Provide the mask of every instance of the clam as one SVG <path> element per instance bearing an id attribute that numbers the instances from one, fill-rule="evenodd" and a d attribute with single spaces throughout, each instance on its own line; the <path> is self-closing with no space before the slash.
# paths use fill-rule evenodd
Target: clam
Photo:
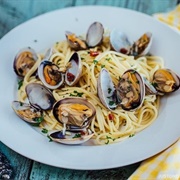
<path id="1" fill-rule="evenodd" d="M 74 33 L 67 31 L 65 33 L 67 41 L 70 47 L 75 50 L 82 50 L 87 49 L 87 46 L 85 40 L 81 39 L 81 38 L 76 36 Z"/>
<path id="2" fill-rule="evenodd" d="M 87 129 L 83 131 L 66 131 L 64 135 L 62 131 L 55 131 L 50 133 L 49 135 L 52 140 L 56 142 L 70 145 L 74 145 L 81 144 L 89 140 L 94 134 L 90 129 Z"/>
<path id="3" fill-rule="evenodd" d="M 33 66 L 38 58 L 36 53 L 32 48 L 28 47 L 28 48 L 21 49 L 17 54 L 15 57 L 13 65 L 15 73 L 20 77 L 24 77 L 27 73 Z"/>
<path id="4" fill-rule="evenodd" d="M 140 74 L 136 71 L 132 69 L 125 71 L 115 88 L 115 87 L 111 79 L 110 75 L 106 69 L 102 69 L 99 76 L 98 81 L 98 86 L 97 84 L 98 90 L 98 95 L 103 105 L 109 109 L 112 110 L 116 108 L 119 104 L 122 108 L 122 109 L 130 111 L 130 110 L 134 110 L 140 107 L 143 101 L 145 94 L 145 86 L 143 80 L 143 79 Z"/>
<path id="5" fill-rule="evenodd" d="M 74 130 L 78 131 L 88 127 L 93 118 L 95 117 L 96 111 L 93 105 L 87 100 L 83 98 L 65 98 L 55 103 L 55 104 L 53 108 L 53 114 L 56 119 L 62 124 L 63 124 L 65 129 L 64 131 L 64 133 L 66 129 L 69 130 Z"/>
<path id="6" fill-rule="evenodd" d="M 158 93 L 158 92 L 154 87 L 151 82 L 146 79 L 148 78 L 143 77 L 143 78 L 145 85 L 145 94 L 147 95 L 151 95 L 149 94 L 153 95 L 157 95 Z"/>
<path id="7" fill-rule="evenodd" d="M 120 52 L 124 54 L 128 54 L 129 50 L 131 45 L 128 39 L 128 38 L 125 33 L 122 32 L 118 29 L 113 29 L 110 34 L 110 42 L 112 47 L 115 51 Z"/>
<path id="8" fill-rule="evenodd" d="M 179 89 L 180 85 L 180 79 L 178 75 L 176 73 L 169 69 L 159 69 L 156 71 L 155 72 L 153 76 L 153 80 L 152 82 L 156 90 L 161 93 L 170 93 L 175 91 Z"/>
<path id="9" fill-rule="evenodd" d="M 65 81 L 67 85 L 71 86 L 75 85 L 78 81 L 80 77 L 82 72 L 82 68 L 81 59 L 77 52 L 76 52 L 74 53 L 73 53 L 69 60 L 68 66 L 65 74 Z"/>
<path id="10" fill-rule="evenodd" d="M 89 48 L 90 47 L 94 47 L 98 45 L 102 42 L 104 31 L 103 25 L 102 24 L 98 22 L 93 22 L 95 23 L 92 23 L 88 29 L 86 36 L 86 42 Z"/>
<path id="11" fill-rule="evenodd" d="M 149 52 L 152 42 L 152 33 L 148 32 L 146 33 L 144 33 L 138 40 L 134 42 L 130 49 L 129 54 L 130 55 L 137 56 L 141 56 L 145 55 Z"/>
<path id="12" fill-rule="evenodd" d="M 98 45 L 102 42 L 103 39 L 104 29 L 102 24 L 98 22 L 93 22 L 88 29 L 86 34 L 86 38 L 85 40 L 79 37 L 78 37 L 73 33 L 69 31 L 66 31 L 65 34 L 67 41 L 70 47 L 75 50 L 84 50 L 88 48 L 97 46 Z"/>
<path id="13" fill-rule="evenodd" d="M 124 54 L 135 56 L 139 56 L 146 55 L 150 50 L 150 49 L 152 42 L 152 33 L 148 32 L 144 33 L 139 39 L 132 44 L 131 44 L 129 39 L 128 38 L 126 34 L 117 29 L 115 29 L 111 31 L 110 36 L 110 42 L 112 47 L 115 51 L 120 52 Z"/>
<path id="14" fill-rule="evenodd" d="M 144 99 L 145 93 L 145 86 L 143 80 L 143 79 L 140 74 L 136 71 L 132 69 L 128 69 L 130 70 L 125 71 L 122 76 L 117 86 L 117 97 L 120 103 L 122 108 L 125 110 L 134 110 L 141 106 L 142 103 Z"/>
<path id="15" fill-rule="evenodd" d="M 64 81 L 64 75 L 59 70 L 58 66 L 49 61 L 45 60 L 41 62 L 38 68 L 38 76 L 40 80 L 41 80 L 44 85 L 50 89 L 56 89 L 62 85 Z"/>
<path id="16" fill-rule="evenodd" d="M 26 92 L 29 102 L 34 108 L 42 110 L 47 110 L 52 109 L 53 106 L 55 102 L 55 100 L 50 90 L 48 89 L 44 86 L 38 83 L 31 83 L 27 85 L 25 89 L 26 91 Z"/>
<path id="17" fill-rule="evenodd" d="M 41 111 L 26 103 L 21 102 L 17 101 L 13 101 L 12 103 L 12 107 L 16 114 L 22 119 L 27 122 L 31 124 L 39 124 L 43 119 L 42 111 Z"/>
<path id="18" fill-rule="evenodd" d="M 97 83 L 98 85 L 97 84 L 97 89 L 98 95 L 101 101 L 104 106 L 111 110 L 115 109 L 117 107 L 115 93 L 115 88 L 109 73 L 105 68 L 102 68 L 99 75 Z"/>
<path id="19" fill-rule="evenodd" d="M 58 66 L 49 61 L 46 60 L 42 61 L 38 68 L 38 76 L 39 78 L 46 87 L 50 89 L 56 89 L 63 85 L 64 83 L 68 85 L 68 86 L 72 86 L 76 84 L 78 81 L 81 75 L 82 71 L 82 66 L 80 57 L 77 52 L 74 52 L 70 58 L 66 68 L 66 70 L 65 72 L 61 72 L 58 67 Z"/>

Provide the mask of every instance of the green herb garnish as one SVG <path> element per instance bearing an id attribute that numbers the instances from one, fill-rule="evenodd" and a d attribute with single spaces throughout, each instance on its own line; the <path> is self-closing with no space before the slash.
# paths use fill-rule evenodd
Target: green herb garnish
<path id="1" fill-rule="evenodd" d="M 155 82 L 150 83 L 156 88 L 156 87 L 159 85 Z"/>
<path id="2" fill-rule="evenodd" d="M 39 124 L 40 123 L 44 120 L 44 117 L 42 115 L 41 117 L 37 117 L 33 119 L 33 120 Z"/>
<path id="3" fill-rule="evenodd" d="M 111 88 L 108 88 L 108 94 L 110 94 L 112 90 Z"/>
<path id="4" fill-rule="evenodd" d="M 96 64 L 99 62 L 97 60 L 93 60 L 93 63 Z"/>
<path id="5" fill-rule="evenodd" d="M 109 105 L 112 105 L 116 102 L 113 101 L 109 101 Z"/>
<path id="6" fill-rule="evenodd" d="M 43 128 L 41 132 L 45 134 L 48 133 L 48 130 L 44 128 Z"/>
<path id="7" fill-rule="evenodd" d="M 52 142 L 53 141 L 51 137 L 49 136 L 51 135 L 47 135 L 48 139 L 49 137 L 49 142 Z"/>
<path id="8" fill-rule="evenodd" d="M 21 81 L 18 81 L 18 91 L 20 89 L 23 84 L 23 80 L 19 80 Z"/>
<path id="9" fill-rule="evenodd" d="M 110 61 L 111 59 L 112 58 L 107 58 L 104 60 Z"/>
<path id="10" fill-rule="evenodd" d="M 80 135 L 82 134 L 78 133 L 76 134 L 71 138 L 80 138 L 82 136 Z"/>
<path id="11" fill-rule="evenodd" d="M 101 65 L 101 68 L 104 68 L 105 66 L 106 65 Z"/>
<path id="12" fill-rule="evenodd" d="M 74 93 L 77 94 L 73 96 L 81 97 L 82 97 L 82 96 L 84 93 L 79 92 L 75 90 Z"/>
<path id="13" fill-rule="evenodd" d="M 135 136 L 135 134 L 130 134 L 129 137 L 131 137 Z"/>

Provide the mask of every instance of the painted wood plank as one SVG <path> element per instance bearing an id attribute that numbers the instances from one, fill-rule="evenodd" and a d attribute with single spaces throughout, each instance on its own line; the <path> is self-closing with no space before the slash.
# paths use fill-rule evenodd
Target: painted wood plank
<path id="1" fill-rule="evenodd" d="M 93 5 L 91 4 L 100 5 L 109 5 L 118 7 L 122 7 L 131 9 L 146 13 L 147 14 L 151 15 L 151 14 L 159 12 L 164 12 L 169 10 L 173 8 L 174 8 L 177 3 L 177 0 L 85 0 L 87 1 L 81 0 L 76 0 L 75 6 L 86 5 Z"/>
<path id="2" fill-rule="evenodd" d="M 59 168 L 51 167 L 53 166 L 43 165 L 40 163 L 35 162 L 33 166 L 32 171 L 30 177 L 31 180 L 41 179 L 46 180 L 55 180 L 60 179 L 69 180 L 73 179 L 74 180 L 84 180 L 84 179 L 88 180 L 92 180 L 96 179 L 100 180 L 101 179 L 105 180 L 114 179 L 123 180 L 128 178 L 135 170 L 139 165 L 138 163 L 125 167 L 117 168 L 106 170 L 91 170 L 87 171 L 77 170 L 71 170 Z"/>
<path id="3" fill-rule="evenodd" d="M 72 0 L 47 0 L 22 0 L 1 0 L 0 3 L 0 38 L 6 33 L 16 26 L 27 20 L 32 18 L 43 13 L 58 9 L 60 9 L 66 7 L 74 6 L 74 1 Z"/>
<path id="4" fill-rule="evenodd" d="M 28 179 L 29 175 L 31 171 L 32 163 L 32 161 L 20 155 L 9 148 L 2 143 L 0 141 L 0 152 L 2 152 L 8 159 L 13 169 L 13 175 L 12 179 L 15 180 L 24 180 Z"/>

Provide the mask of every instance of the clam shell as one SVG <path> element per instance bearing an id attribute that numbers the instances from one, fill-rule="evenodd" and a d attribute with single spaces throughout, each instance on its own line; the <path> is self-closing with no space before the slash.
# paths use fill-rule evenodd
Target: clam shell
<path id="1" fill-rule="evenodd" d="M 82 39 L 78 37 L 73 33 L 69 31 L 66 31 L 65 34 L 67 41 L 70 47 L 75 50 L 83 50 L 87 49 L 87 47 L 86 42 Z"/>
<path id="2" fill-rule="evenodd" d="M 144 100 L 145 94 L 145 85 L 142 77 L 138 72 L 133 69 L 128 69 L 130 70 L 125 71 L 122 76 L 119 82 L 116 91 L 117 89 L 117 97 L 119 101 L 122 108 L 122 109 L 127 110 L 135 110 L 141 106 Z M 127 73 L 130 73 L 135 75 L 137 82 L 132 82 L 132 81 L 129 77 Z M 140 97 L 136 98 L 138 99 L 132 100 L 132 98 L 134 95 L 135 94 Z M 137 87 L 135 87 L 132 85 L 136 84 L 137 86 Z M 133 101 L 129 104 L 129 100 L 131 100 Z M 137 93 L 135 92 L 139 90 L 141 92 L 137 92 Z M 138 87 L 139 88 L 137 90 L 136 88 Z M 130 94 L 130 98 L 129 96 Z"/>
<path id="3" fill-rule="evenodd" d="M 81 76 L 82 72 L 82 66 L 81 59 L 78 53 L 76 52 L 74 52 L 70 58 L 69 61 L 70 64 L 68 69 L 66 70 L 65 77 L 65 81 L 68 86 L 72 86 L 76 84 Z"/>
<path id="4" fill-rule="evenodd" d="M 92 23 L 88 29 L 86 36 L 86 42 L 88 46 L 89 47 L 94 47 L 98 45 L 102 42 L 103 39 L 104 29 L 103 25 L 99 22 L 96 22 Z"/>
<path id="5" fill-rule="evenodd" d="M 41 81 L 47 88 L 52 89 L 56 89 L 60 87 L 64 82 L 64 77 L 63 73 L 61 73 L 58 69 L 59 69 L 58 66 L 57 66 L 51 62 L 46 60 L 45 60 L 41 62 L 38 68 L 38 76 Z M 46 76 L 44 72 L 45 68 L 46 67 L 48 67 L 46 66 L 52 67 L 52 72 L 50 72 L 46 74 L 49 75 L 51 73 L 51 77 L 49 76 L 48 77 L 49 80 L 50 78 L 49 83 L 46 79 Z M 56 67 L 57 69 L 57 70 L 53 70 L 53 67 Z M 52 82 L 53 80 L 54 84 Z M 52 79 L 53 78 L 55 79 Z"/>
<path id="6" fill-rule="evenodd" d="M 118 29 L 113 29 L 110 34 L 110 42 L 112 47 L 115 51 L 120 52 L 124 54 L 127 54 L 129 51 L 129 47 L 130 49 L 131 44 L 128 39 L 128 38 L 125 33 L 124 33 Z"/>
<path id="7" fill-rule="evenodd" d="M 152 33 L 151 32 L 147 32 L 143 34 L 138 40 L 133 43 L 130 49 L 129 55 L 138 56 L 143 56 L 149 53 L 152 43 L 153 39 Z M 147 41 L 147 43 L 143 43 L 146 41 Z M 147 40 L 148 38 L 148 42 Z"/>
<path id="8" fill-rule="evenodd" d="M 35 121 L 35 117 L 37 118 L 42 117 L 42 112 L 38 109 L 37 109 L 30 105 L 29 104 L 17 101 L 13 101 L 12 103 L 12 107 L 16 114 L 22 119 L 27 122 L 31 124 L 37 124 L 40 122 Z M 28 117 L 28 111 L 30 115 Z M 23 113 L 23 111 L 25 112 L 26 110 L 26 113 Z"/>
<path id="9" fill-rule="evenodd" d="M 38 109 L 45 110 L 53 109 L 52 108 L 55 102 L 55 100 L 52 93 L 51 92 L 51 91 L 44 86 L 38 83 L 31 83 L 27 85 L 25 89 L 29 102 L 32 106 Z"/>
<path id="10" fill-rule="evenodd" d="M 62 131 L 55 131 L 50 133 L 49 135 L 52 140 L 59 143 L 70 145 L 76 145 L 84 143 L 90 139 L 94 134 L 89 128 L 88 130 L 80 131 L 74 131 L 76 132 L 70 131 L 66 131 L 66 133 L 64 136 Z"/>
<path id="11" fill-rule="evenodd" d="M 98 80 L 97 83 L 97 88 L 98 96 L 102 103 L 105 107 L 111 110 L 115 109 L 117 106 L 115 98 L 115 88 L 109 73 L 105 68 L 102 68 L 99 74 Z"/>
<path id="12" fill-rule="evenodd" d="M 170 93 L 175 91 L 179 89 L 180 85 L 180 78 L 176 73 L 169 69 L 159 69 L 157 70 L 156 70 L 153 76 L 153 84 L 156 90 L 160 93 Z"/>
<path id="13" fill-rule="evenodd" d="M 96 111 L 94 107 L 87 99 L 83 98 L 65 98 L 63 99 L 62 99 L 54 104 L 53 111 L 52 111 L 54 116 L 57 120 L 58 121 L 62 124 L 64 124 L 63 120 L 61 118 L 60 120 L 59 113 L 61 113 L 58 109 L 61 104 L 78 104 L 82 105 L 81 104 L 86 106 L 92 110 L 92 114 L 89 118 L 85 119 L 82 119 L 81 124 L 82 124 L 81 126 L 76 124 L 72 124 L 68 122 L 69 120 L 69 118 L 66 124 L 66 129 L 69 130 L 74 130 L 78 131 L 88 127 L 90 123 L 93 119 L 95 117 Z"/>
<path id="14" fill-rule="evenodd" d="M 28 48 L 24 48 L 20 50 L 19 51 L 16 55 L 14 59 L 13 67 L 16 74 L 20 77 L 24 77 L 27 73 L 32 67 L 35 63 L 38 58 L 37 54 L 36 54 L 35 50 L 30 47 L 26 47 Z"/>

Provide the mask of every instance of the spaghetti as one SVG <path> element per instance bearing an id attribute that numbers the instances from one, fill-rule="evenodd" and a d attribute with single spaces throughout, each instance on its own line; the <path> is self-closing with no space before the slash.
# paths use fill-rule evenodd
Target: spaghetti
<path id="1" fill-rule="evenodd" d="M 52 90 L 53 96 L 57 101 L 63 98 L 74 96 L 85 98 L 95 106 L 96 110 L 96 117 L 91 121 L 90 127 L 94 134 L 93 138 L 97 144 L 107 144 L 121 141 L 136 134 L 137 132 L 141 131 L 150 125 L 158 117 L 159 103 L 159 97 L 155 95 L 146 95 L 143 103 L 141 107 L 134 111 L 126 111 L 119 107 L 111 111 L 102 105 L 97 95 L 97 79 L 101 69 L 106 68 L 109 72 L 113 82 L 117 84 L 123 73 L 128 69 L 134 69 L 151 82 L 154 72 L 158 69 L 164 67 L 163 59 L 161 57 L 151 56 L 144 56 L 136 59 L 132 56 L 128 56 L 111 50 L 108 36 L 103 38 L 103 42 L 101 45 L 91 49 L 78 51 L 82 62 L 82 73 L 78 83 L 77 83 L 75 87 L 70 87 L 66 85 L 59 89 Z M 62 70 L 67 66 L 69 59 L 74 51 L 71 49 L 66 41 L 62 41 L 55 44 L 53 48 L 55 53 L 49 59 Z M 24 79 L 23 84 L 18 91 L 18 100 L 24 102 L 26 98 L 25 88 L 27 84 L 34 82 L 41 83 L 39 79 L 34 75 L 43 58 L 43 55 L 39 54 L 38 59 L 35 64 L 25 76 Z M 63 126 L 55 119 L 51 111 L 46 111 L 44 114 L 44 121 L 40 124 L 40 128 L 50 130 L 62 130 Z"/>

